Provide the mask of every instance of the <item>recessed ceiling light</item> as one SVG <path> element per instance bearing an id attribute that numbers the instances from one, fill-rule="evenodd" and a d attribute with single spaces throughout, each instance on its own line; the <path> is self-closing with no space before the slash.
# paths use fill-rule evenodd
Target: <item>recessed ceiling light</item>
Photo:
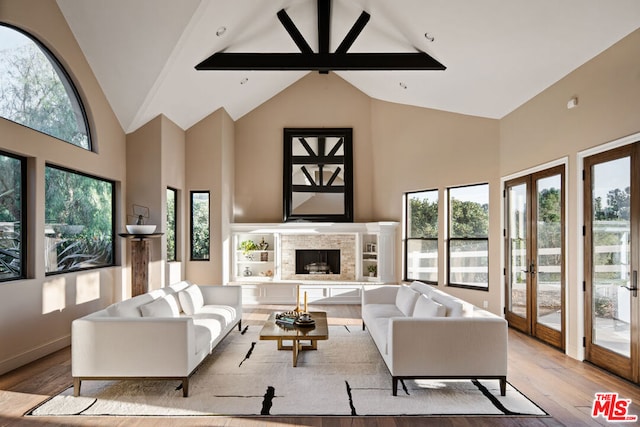
<path id="1" fill-rule="evenodd" d="M 220 37 L 226 32 L 227 28 L 224 26 L 220 26 L 216 31 L 216 36 Z"/>
<path id="2" fill-rule="evenodd" d="M 404 89 L 407 89 L 408 88 L 407 84 L 403 82 L 399 82 L 399 86 Z"/>
<path id="3" fill-rule="evenodd" d="M 248 78 L 246 77 L 244 77 L 240 82 L 241 85 L 243 85 L 247 83 L 248 82 Z"/>
<path id="4" fill-rule="evenodd" d="M 434 42 L 435 38 L 431 33 L 426 32 L 424 35 L 425 38 L 430 42 Z"/>

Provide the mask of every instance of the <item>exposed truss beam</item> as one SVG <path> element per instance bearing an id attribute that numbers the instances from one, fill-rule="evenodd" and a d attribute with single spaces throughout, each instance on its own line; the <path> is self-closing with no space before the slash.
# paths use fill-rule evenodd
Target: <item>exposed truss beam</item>
<path id="1" fill-rule="evenodd" d="M 370 19 L 370 15 L 366 11 L 361 14 L 337 49 L 335 53 L 330 53 L 330 26 L 331 0 L 317 0 L 318 18 L 318 37 L 319 41 L 318 54 L 314 52 L 284 9 L 280 10 L 276 15 L 302 53 L 237 53 L 217 52 L 197 65 L 196 70 L 245 70 L 306 71 L 310 70 L 325 73 L 334 70 L 338 71 L 349 70 L 446 70 L 445 66 L 425 52 L 419 51 L 412 53 L 347 53 Z"/>
<path id="2" fill-rule="evenodd" d="M 283 53 L 232 53 L 218 52 L 196 66 L 196 70 L 255 70 L 259 71 L 276 70 L 290 70 L 335 71 L 348 70 L 446 70 L 445 66 L 424 52 L 406 53 L 371 53 L 321 54 Z"/>

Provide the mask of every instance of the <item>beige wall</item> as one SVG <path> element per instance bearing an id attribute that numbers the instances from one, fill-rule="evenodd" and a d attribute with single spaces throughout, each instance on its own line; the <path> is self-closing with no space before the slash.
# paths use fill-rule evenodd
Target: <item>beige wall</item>
<path id="1" fill-rule="evenodd" d="M 372 104 L 373 170 L 373 192 L 374 208 L 373 217 L 377 220 L 390 220 L 402 222 L 403 194 L 408 191 L 439 190 L 439 218 L 446 218 L 446 187 L 483 183 L 488 183 L 490 192 L 489 269 L 489 292 L 448 287 L 447 291 L 482 307 L 486 300 L 489 310 L 499 313 L 501 309 L 500 244 L 501 240 L 500 217 L 499 143 L 499 124 L 497 120 L 487 119 L 373 100 Z M 439 220 L 439 283 L 446 283 L 445 271 L 446 237 L 445 220 Z M 401 229 L 396 242 L 397 248 L 396 269 L 399 280 L 403 274 L 401 254 Z"/>
<path id="2" fill-rule="evenodd" d="M 145 218 L 145 223 L 157 225 L 156 231 L 166 233 L 166 187 L 170 186 L 178 190 L 178 204 L 183 198 L 185 179 L 185 132 L 162 114 L 127 136 L 127 203 L 125 208 L 128 223 L 134 224 L 137 219 L 133 215 L 133 205 L 149 207 L 149 218 Z M 182 279 L 184 275 L 183 262 L 166 263 L 166 234 L 158 238 L 149 239 L 149 289 L 156 289 Z M 177 256 L 178 260 L 184 259 L 184 222 L 178 222 L 178 241 Z M 130 241 L 127 241 L 127 264 L 130 264 Z M 184 206 L 177 211 L 184 212 Z"/>
<path id="3" fill-rule="evenodd" d="M 189 261 L 189 248 L 185 254 L 186 264 L 186 278 L 196 283 L 205 284 L 221 284 L 229 266 L 228 257 L 229 251 L 224 249 L 229 243 L 229 223 L 223 223 L 223 217 L 227 222 L 231 217 L 231 210 L 233 205 L 234 135 L 233 122 L 225 110 L 219 109 L 186 131 L 186 141 L 186 193 L 187 203 L 185 212 L 188 217 L 190 210 L 189 201 L 190 191 L 205 190 L 210 191 L 210 261 Z M 185 224 L 188 231 L 190 218 L 186 218 Z"/>
<path id="4" fill-rule="evenodd" d="M 235 222 L 281 222 L 283 218 L 283 129 L 289 127 L 353 127 L 354 187 L 354 208 L 356 221 L 364 221 L 373 219 L 372 205 L 373 189 L 371 118 L 371 102 L 370 98 L 333 73 L 322 75 L 314 72 L 309 74 L 237 121 L 235 125 Z"/>
<path id="5" fill-rule="evenodd" d="M 29 205 L 28 234 L 29 279 L 0 283 L 0 374 L 70 344 L 70 324 L 73 319 L 97 310 L 110 303 L 123 287 L 124 269 L 118 267 L 45 277 L 43 260 L 44 248 L 44 169 L 47 162 L 116 181 L 117 227 L 122 227 L 124 220 L 123 209 L 125 193 L 123 186 L 126 177 L 125 154 L 125 135 L 55 3 L 32 0 L 0 0 L 0 21 L 14 25 L 33 34 L 56 54 L 72 77 L 81 93 L 90 117 L 93 141 L 98 153 L 90 152 L 0 118 L 0 149 L 28 157 L 28 194 L 27 201 Z M 116 243 L 116 263 L 120 265 L 125 244 L 119 239 Z"/>
<path id="6" fill-rule="evenodd" d="M 578 157 L 580 152 L 640 131 L 640 30 L 638 30 L 552 86 L 510 114 L 500 121 L 500 176 L 516 175 L 533 167 L 566 158 L 568 165 L 566 172 L 567 206 L 567 353 L 575 357 L 582 358 L 582 338 L 584 331 L 582 280 L 583 275 L 582 238 L 579 232 L 583 223 L 580 196 L 583 192 L 580 174 L 583 166 Z M 579 98 L 578 107 L 567 110 L 567 103 L 574 95 Z"/>

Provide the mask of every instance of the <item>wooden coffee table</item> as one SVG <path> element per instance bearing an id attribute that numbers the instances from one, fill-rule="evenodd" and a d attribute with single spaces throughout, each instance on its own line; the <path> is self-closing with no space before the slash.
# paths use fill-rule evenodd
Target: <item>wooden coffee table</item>
<path id="1" fill-rule="evenodd" d="M 278 345 L 277 350 L 292 350 L 293 358 L 293 367 L 297 366 L 298 355 L 300 351 L 309 350 L 317 350 L 317 341 L 322 340 L 328 340 L 329 336 L 327 321 L 326 312 L 309 312 L 312 318 L 315 322 L 315 326 L 306 326 L 284 325 L 276 323 L 276 313 L 271 313 L 264 325 L 260 333 L 260 340 L 276 340 Z M 291 341 L 292 345 L 283 345 L 283 341 Z M 306 346 L 301 343 L 306 341 L 310 342 Z"/>

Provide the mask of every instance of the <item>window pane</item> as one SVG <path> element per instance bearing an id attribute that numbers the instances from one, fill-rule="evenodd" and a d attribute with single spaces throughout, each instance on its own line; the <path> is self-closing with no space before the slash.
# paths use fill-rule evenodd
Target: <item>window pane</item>
<path id="1" fill-rule="evenodd" d="M 488 184 L 483 184 L 449 189 L 450 225 L 450 234 L 451 238 L 478 237 L 488 238 L 489 219 L 488 217 L 489 209 L 489 189 Z"/>
<path id="2" fill-rule="evenodd" d="M 488 288 L 488 266 L 489 188 L 488 184 L 467 186 L 448 189 L 449 199 L 449 271 L 449 285 L 471 286 L 485 289 Z"/>
<path id="3" fill-rule="evenodd" d="M 167 188 L 166 197 L 166 238 L 167 246 L 166 250 L 167 256 L 167 261 L 176 261 L 176 195 L 177 191 L 175 189 Z"/>
<path id="4" fill-rule="evenodd" d="M 210 250 L 209 199 L 209 191 L 205 192 L 191 192 L 191 260 L 209 260 Z"/>
<path id="5" fill-rule="evenodd" d="M 68 76 L 59 63 L 47 49 L 22 32 L 0 24 L 0 107 L 0 116 L 20 124 L 68 142 L 85 149 L 91 150 L 85 113 L 75 89 Z"/>
<path id="6" fill-rule="evenodd" d="M 45 273 L 61 272 L 113 265 L 113 209 L 114 186 L 112 182 L 53 167 L 48 165 L 45 170 Z"/>
<path id="7" fill-rule="evenodd" d="M 419 280 L 433 282 L 438 282 L 438 243 L 437 239 L 428 240 L 414 239 L 408 239 L 407 243 L 406 270 L 407 280 Z"/>
<path id="8" fill-rule="evenodd" d="M 485 239 L 481 240 L 454 240 L 450 241 L 450 271 L 449 269 L 450 284 L 464 285 L 484 288 L 488 288 L 488 240 Z"/>
<path id="9" fill-rule="evenodd" d="M 417 238 L 421 237 L 428 238 L 438 238 L 438 190 L 411 193 L 407 193 L 407 219 L 408 223 L 407 228 L 407 238 Z"/>
<path id="10" fill-rule="evenodd" d="M 22 228 L 24 212 L 23 199 L 23 185 L 22 181 L 24 164 L 23 160 L 0 154 L 0 280 L 9 280 L 23 277 L 23 232 Z"/>

